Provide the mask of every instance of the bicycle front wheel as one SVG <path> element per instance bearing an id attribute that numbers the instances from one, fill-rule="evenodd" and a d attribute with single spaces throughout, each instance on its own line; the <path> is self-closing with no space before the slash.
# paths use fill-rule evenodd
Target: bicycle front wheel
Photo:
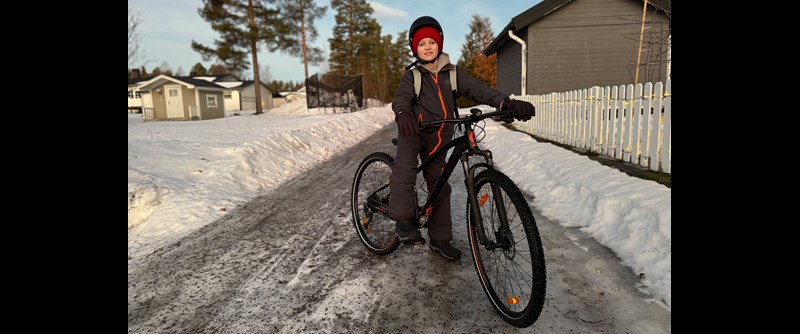
<path id="1" fill-rule="evenodd" d="M 507 176 L 496 170 L 484 170 L 475 177 L 475 186 L 480 220 L 473 216 L 471 204 L 467 203 L 468 232 L 474 263 L 482 285 L 494 308 L 505 321 L 517 327 L 528 327 L 537 320 L 543 307 L 546 285 L 546 273 L 542 245 L 536 224 L 528 204 L 519 189 Z M 481 243 L 479 234 L 481 230 L 484 234 L 487 242 Z"/>
<path id="2" fill-rule="evenodd" d="M 393 163 L 393 158 L 384 152 L 377 152 L 369 155 L 359 164 L 352 184 L 351 193 L 352 216 L 354 225 L 360 240 L 371 252 L 380 255 L 388 255 L 399 247 L 400 242 L 395 232 L 395 224 L 386 214 L 389 198 L 389 180 Z"/>

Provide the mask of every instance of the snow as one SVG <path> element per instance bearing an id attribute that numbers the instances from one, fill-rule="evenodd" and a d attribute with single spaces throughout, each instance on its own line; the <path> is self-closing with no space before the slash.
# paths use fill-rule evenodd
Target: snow
<path id="1" fill-rule="evenodd" d="M 393 115 L 390 106 L 365 109 L 354 113 L 336 113 L 332 110 L 308 109 L 300 98 L 258 116 L 252 111 L 230 113 L 221 119 L 191 122 L 171 121 L 142 122 L 141 114 L 128 115 L 128 257 L 139 257 L 204 226 L 227 214 L 230 210 L 262 193 L 271 191 L 289 179 L 322 163 L 392 123 Z M 640 286 L 656 300 L 663 300 L 671 309 L 671 189 L 654 182 L 633 177 L 568 150 L 546 143 L 538 142 L 526 134 L 510 130 L 493 121 L 486 121 L 486 137 L 481 141 L 482 148 L 491 150 L 497 167 L 517 183 L 520 189 L 533 197 L 531 207 L 561 225 L 579 227 L 618 255 L 623 262 L 637 273 L 646 274 Z M 330 314 L 317 314 L 322 319 Z"/>

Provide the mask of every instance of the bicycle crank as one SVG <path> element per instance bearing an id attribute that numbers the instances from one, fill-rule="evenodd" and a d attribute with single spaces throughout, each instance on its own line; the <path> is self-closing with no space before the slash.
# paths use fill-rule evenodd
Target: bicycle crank
<path id="1" fill-rule="evenodd" d="M 373 214 L 371 210 L 369 210 L 369 208 L 365 202 L 363 210 L 363 217 L 362 215 L 361 223 L 363 227 L 367 232 L 367 233 L 371 233 L 372 229 L 370 223 L 372 222 L 373 218 Z"/>

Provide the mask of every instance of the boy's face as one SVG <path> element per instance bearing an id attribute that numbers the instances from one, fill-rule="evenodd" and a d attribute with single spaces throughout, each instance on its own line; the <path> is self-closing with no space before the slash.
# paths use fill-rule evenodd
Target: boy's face
<path id="1" fill-rule="evenodd" d="M 439 47 L 435 40 L 431 38 L 423 38 L 419 43 L 417 47 L 417 53 L 420 58 L 424 61 L 430 61 L 434 59 L 438 54 Z"/>

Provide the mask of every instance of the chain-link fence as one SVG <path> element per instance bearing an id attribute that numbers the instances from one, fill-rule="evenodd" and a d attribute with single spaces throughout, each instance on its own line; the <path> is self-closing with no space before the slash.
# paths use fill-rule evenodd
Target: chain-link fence
<path id="1" fill-rule="evenodd" d="M 338 110 L 344 112 L 351 112 L 363 108 L 364 104 L 362 83 L 363 79 L 362 75 L 354 76 L 343 76 L 327 74 L 315 74 L 306 80 L 306 95 L 308 108 L 333 108 L 335 113 Z"/>

